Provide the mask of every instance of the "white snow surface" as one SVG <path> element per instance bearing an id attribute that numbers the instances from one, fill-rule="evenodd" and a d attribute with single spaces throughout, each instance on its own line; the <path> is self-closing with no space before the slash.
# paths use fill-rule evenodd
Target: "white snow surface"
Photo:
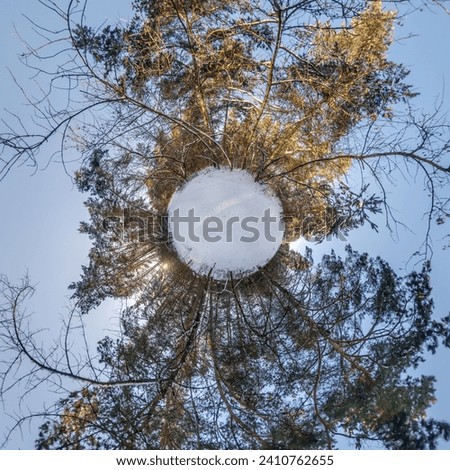
<path id="1" fill-rule="evenodd" d="M 175 192 L 168 206 L 169 228 L 173 246 L 180 259 L 198 274 L 205 275 L 210 274 L 215 280 L 226 280 L 231 275 L 236 279 L 253 273 L 269 262 L 276 253 L 283 241 L 284 232 L 282 224 L 282 208 L 279 200 L 268 187 L 256 182 L 249 172 L 243 170 L 211 167 L 196 174 Z"/>

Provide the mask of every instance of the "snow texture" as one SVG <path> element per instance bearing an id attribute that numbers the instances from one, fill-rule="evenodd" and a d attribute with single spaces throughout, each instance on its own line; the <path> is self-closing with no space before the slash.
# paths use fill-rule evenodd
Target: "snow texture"
<path id="1" fill-rule="evenodd" d="M 198 173 L 174 193 L 168 207 L 169 227 L 173 247 L 181 260 L 197 273 L 203 275 L 211 274 L 214 279 L 225 280 L 231 276 L 239 278 L 253 273 L 270 261 L 276 253 L 283 241 L 282 208 L 278 198 L 272 194 L 269 188 L 255 181 L 249 173 L 243 170 L 220 168 L 209 168 Z"/>

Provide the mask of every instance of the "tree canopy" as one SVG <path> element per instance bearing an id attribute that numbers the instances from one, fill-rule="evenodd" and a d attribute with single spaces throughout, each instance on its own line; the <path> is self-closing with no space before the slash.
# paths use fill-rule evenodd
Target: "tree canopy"
<path id="1" fill-rule="evenodd" d="M 64 340 L 75 329 L 69 319 L 61 347 L 49 352 L 34 342 L 20 305 L 33 290 L 28 282 L 16 287 L 2 277 L 2 337 L 5 351 L 16 359 L 4 361 L 3 383 L 15 382 L 14 373 L 23 361 L 31 364 L 30 383 L 70 379 L 81 385 L 48 409 L 36 443 L 37 448 L 92 449 L 314 449 L 335 447 L 339 436 L 349 437 L 357 449 L 369 442 L 379 442 L 389 449 L 435 449 L 440 438 L 450 439 L 450 424 L 426 417 L 426 411 L 435 399 L 434 377 L 417 375 L 414 369 L 441 345 L 450 346 L 450 317 L 434 318 L 427 237 L 422 268 L 399 277 L 386 261 L 348 248 L 343 258 L 333 252 L 316 263 L 310 250 L 301 255 L 288 244 L 299 237 L 321 240 L 328 236 L 342 236 L 367 223 L 377 230 L 373 216 L 383 211 L 392 222 L 386 188 L 392 171 L 422 171 L 431 199 L 427 222 L 448 218 L 448 125 L 437 116 L 419 118 L 410 105 L 415 95 L 407 81 L 408 70 L 388 59 L 396 13 L 389 7 L 403 2 L 282 0 L 133 0 L 131 21 L 97 27 L 88 25 L 88 5 L 69 0 L 67 10 L 48 0 L 43 3 L 63 21 L 64 29 L 52 31 L 49 47 L 62 42 L 69 48 L 69 60 L 50 73 L 51 86 L 65 80 L 70 99 L 61 110 L 46 93 L 43 100 L 31 101 L 44 133 L 12 130 L 1 135 L 4 165 L 1 177 L 22 160 L 34 161 L 49 138 L 58 137 L 62 142 L 61 159 L 70 145 L 82 155 L 74 182 L 85 195 L 90 218 L 80 228 L 93 242 L 81 279 L 72 284 L 74 312 L 93 315 L 104 299 L 132 299 L 132 306 L 121 310 L 121 332 L 99 342 L 95 356 L 90 353 L 74 361 Z M 173 251 L 165 217 L 172 194 L 199 171 L 209 167 L 245 170 L 276 194 L 282 205 L 287 239 L 273 259 L 250 276 L 220 280 L 193 272 Z M 27 59 L 43 66 L 40 48 L 31 48 Z"/>

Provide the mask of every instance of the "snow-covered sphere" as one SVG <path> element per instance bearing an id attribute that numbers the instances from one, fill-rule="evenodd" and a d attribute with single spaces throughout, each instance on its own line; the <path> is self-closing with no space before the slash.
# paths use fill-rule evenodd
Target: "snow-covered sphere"
<path id="1" fill-rule="evenodd" d="M 194 175 L 190 180 L 174 193 L 168 207 L 168 224 L 173 247 L 182 261 L 197 273 L 204 275 L 210 274 L 215 280 L 226 280 L 231 274 L 236 278 L 251 274 L 269 262 L 278 250 L 283 240 L 282 208 L 279 200 L 267 187 L 257 182 L 247 171 L 235 169 L 209 168 Z"/>

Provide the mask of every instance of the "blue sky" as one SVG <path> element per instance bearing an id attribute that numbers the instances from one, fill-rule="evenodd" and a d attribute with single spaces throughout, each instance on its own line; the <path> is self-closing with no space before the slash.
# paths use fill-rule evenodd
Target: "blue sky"
<path id="1" fill-rule="evenodd" d="M 0 185 L 0 212 L 2 219 L 0 234 L 0 273 L 6 273 L 12 282 L 17 281 L 27 272 L 37 288 L 36 294 L 27 305 L 27 311 L 34 314 L 34 326 L 50 330 L 41 337 L 50 337 L 59 331 L 58 321 L 65 313 L 70 293 L 66 286 L 79 278 L 81 264 L 86 263 L 89 244 L 88 238 L 77 233 L 79 222 L 88 218 L 83 203 L 84 196 L 79 194 L 59 162 L 52 162 L 51 154 L 58 148 L 56 142 L 39 154 L 40 168 L 36 171 L 28 166 L 16 167 Z M 431 112 L 437 100 L 442 99 L 444 108 L 449 110 L 450 58 L 447 52 L 450 45 L 450 17 L 441 10 L 417 12 L 407 18 L 402 29 L 397 30 L 397 39 L 415 33 L 413 38 L 395 42 L 390 56 L 412 69 L 408 80 L 421 95 L 415 101 L 417 106 Z M 400 272 L 414 269 L 414 262 L 409 260 L 411 253 L 419 248 L 424 236 L 423 199 L 415 186 L 401 183 L 390 194 L 393 206 L 412 232 L 400 229 L 397 237 L 392 237 L 386 229 L 378 233 L 365 230 L 354 233 L 349 240 L 354 248 L 384 257 Z M 30 37 L 29 27 L 21 15 L 25 13 L 32 18 L 45 21 L 47 13 L 36 0 L 0 0 L 2 15 L 0 19 L 0 89 L 1 117 L 8 118 L 5 107 L 24 117 L 30 111 L 20 104 L 24 101 L 5 67 L 9 67 L 25 86 L 30 72 L 20 66 L 16 55 L 24 50 L 14 30 L 14 25 Z M 441 250 L 444 243 L 440 240 L 448 226 L 434 232 L 434 248 L 432 280 L 437 318 L 446 315 L 450 308 L 448 300 L 450 251 Z M 433 417 L 450 419 L 450 376 L 448 372 L 449 350 L 442 350 L 435 356 L 431 357 L 418 372 L 435 375 L 437 379 L 437 402 L 429 411 Z M 92 341 L 103 336 L 103 329 L 113 329 L 117 322 L 108 305 L 87 319 L 87 328 Z M 127 2 L 116 0 L 109 2 L 93 2 L 91 11 L 99 21 L 106 16 L 128 18 Z M 39 410 L 44 402 L 50 405 L 56 398 L 54 391 L 43 388 L 29 396 L 20 405 L 23 412 L 28 408 Z M 12 422 L 7 415 L 19 406 L 16 391 L 11 391 L 0 410 L 0 439 L 5 427 Z M 24 428 L 24 434 L 15 434 L 8 448 L 32 448 L 37 429 L 33 426 Z M 333 248 L 340 252 L 346 243 L 340 242 L 326 242 L 317 248 L 317 253 L 326 252 Z M 441 448 L 450 448 L 448 443 Z"/>

